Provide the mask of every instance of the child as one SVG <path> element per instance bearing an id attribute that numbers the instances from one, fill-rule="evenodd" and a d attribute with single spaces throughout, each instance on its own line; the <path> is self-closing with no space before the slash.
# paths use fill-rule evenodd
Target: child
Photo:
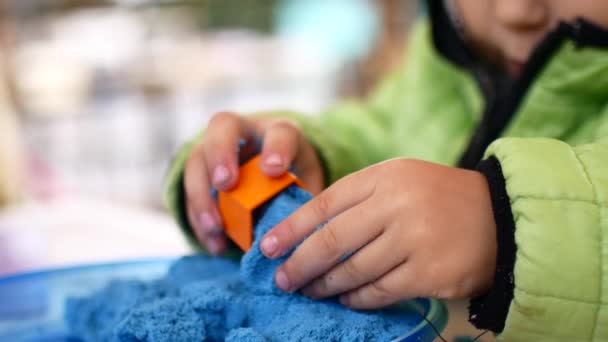
<path id="1" fill-rule="evenodd" d="M 471 298 L 470 319 L 478 328 L 491 330 L 506 340 L 608 340 L 608 87 L 608 1 L 527 0 L 428 1 L 430 19 L 421 21 L 414 29 L 405 65 L 387 78 L 367 101 L 343 103 L 315 119 L 291 113 L 269 113 L 263 116 L 243 117 L 228 112 L 214 115 L 204 136 L 183 148 L 170 174 L 166 201 L 186 231 L 215 255 L 227 249 L 218 212 L 209 194 L 210 186 L 228 190 L 238 179 L 238 160 L 234 152 L 240 139 L 263 138 L 261 170 L 270 176 L 280 175 L 292 165 L 311 190 L 319 195 L 265 235 L 260 247 L 269 258 L 276 258 L 310 235 L 275 273 L 276 285 L 289 292 L 298 290 L 314 299 L 338 295 L 343 304 L 359 309 L 380 307 L 413 297 Z M 341 256 L 355 251 L 350 258 L 340 264 Z M 324 229 L 314 232 L 316 226 L 328 221 Z"/>

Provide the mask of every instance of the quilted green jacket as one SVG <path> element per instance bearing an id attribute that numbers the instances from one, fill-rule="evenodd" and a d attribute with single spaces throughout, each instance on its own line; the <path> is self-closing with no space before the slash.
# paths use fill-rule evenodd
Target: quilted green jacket
<path id="1" fill-rule="evenodd" d="M 316 147 L 323 162 L 329 183 L 349 173 L 380 161 L 397 156 L 421 159 L 447 165 L 476 168 L 486 175 L 491 189 L 494 213 L 498 229 L 498 259 L 494 287 L 486 294 L 471 301 L 471 321 L 479 327 L 495 331 L 500 339 L 512 341 L 608 341 L 608 32 L 581 20 L 571 24 L 561 24 L 535 51 L 521 76 L 507 92 L 498 96 L 484 90 L 483 81 L 463 44 L 453 44 L 458 38 L 454 29 L 447 26 L 441 8 L 431 8 L 431 19 L 419 22 L 410 40 L 406 63 L 385 79 L 367 100 L 341 103 L 318 117 L 302 116 L 292 113 L 277 113 L 297 120 L 305 134 Z M 165 198 L 168 206 L 191 237 L 183 211 L 182 173 L 191 143 L 180 152 L 169 174 Z"/>

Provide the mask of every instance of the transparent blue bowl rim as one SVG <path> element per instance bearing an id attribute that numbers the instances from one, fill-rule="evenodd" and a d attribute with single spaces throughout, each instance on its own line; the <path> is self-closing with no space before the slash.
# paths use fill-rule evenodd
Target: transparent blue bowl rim
<path id="1" fill-rule="evenodd" d="M 84 271 L 90 271 L 99 268 L 105 268 L 113 266 L 125 267 L 130 266 L 157 264 L 160 265 L 164 264 L 168 267 L 172 261 L 176 261 L 179 257 L 155 257 L 153 258 L 135 259 L 131 260 L 94 263 L 80 264 L 60 267 L 56 267 L 30 271 L 21 273 L 9 274 L 10 275 L 0 277 L 0 285 L 9 282 L 26 280 L 31 278 L 60 275 L 66 273 L 70 273 Z"/>
<path id="2" fill-rule="evenodd" d="M 395 305 L 406 307 L 411 310 L 417 310 L 421 315 L 421 321 L 413 328 L 403 335 L 390 342 L 400 342 L 424 340 L 438 336 L 437 333 L 443 331 L 447 323 L 448 316 L 447 307 L 443 301 L 435 299 L 422 298 L 400 303 Z M 179 257 L 154 257 L 148 258 L 85 264 L 59 267 L 37 270 L 0 277 L 0 286 L 8 283 L 22 281 L 38 277 L 53 276 L 69 273 L 88 272 L 93 271 L 97 268 L 101 268 L 105 269 L 109 267 L 115 266 L 123 268 L 131 266 L 148 265 L 158 265 L 160 268 L 166 266 L 167 270 L 172 262 L 176 261 Z"/>

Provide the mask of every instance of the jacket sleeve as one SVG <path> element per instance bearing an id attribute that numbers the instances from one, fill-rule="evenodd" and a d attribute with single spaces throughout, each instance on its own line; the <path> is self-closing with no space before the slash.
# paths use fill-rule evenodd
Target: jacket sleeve
<path id="1" fill-rule="evenodd" d="M 276 113 L 276 115 L 289 118 L 297 123 L 310 143 L 314 146 L 321 160 L 325 174 L 325 181 L 328 185 L 348 174 L 378 162 L 395 156 L 395 139 L 391 124 L 394 120 L 391 115 L 390 104 L 391 94 L 398 88 L 399 78 L 392 74 L 376 91 L 369 99 L 363 101 L 349 100 L 340 103 L 318 116 L 305 116 L 294 113 Z"/>
<path id="2" fill-rule="evenodd" d="M 283 117 L 293 120 L 300 128 L 308 140 L 315 148 L 322 162 L 325 175 L 325 183 L 328 185 L 347 174 L 395 155 L 395 147 L 392 126 L 395 102 L 399 98 L 405 65 L 403 64 L 385 78 L 367 99 L 343 101 L 320 115 L 303 115 L 295 112 L 281 111 L 266 112 L 260 115 Z M 186 162 L 192 148 L 201 139 L 202 134 L 183 146 L 174 159 L 165 182 L 164 202 L 186 234 L 193 246 L 198 246 L 189 227 L 184 204 L 183 174 Z"/>
<path id="3" fill-rule="evenodd" d="M 559 140 L 542 138 L 501 138 L 494 142 L 486 152 L 486 159 L 479 167 L 489 180 L 497 228 L 498 248 L 497 271 L 493 288 L 485 295 L 472 301 L 471 310 L 471 321 L 479 327 L 499 333 L 499 339 L 514 341 L 561 340 L 565 341 L 582 340 L 591 341 L 608 339 L 608 139 L 600 137 L 593 143 L 573 146 Z M 608 117 L 608 109 L 603 116 Z"/>

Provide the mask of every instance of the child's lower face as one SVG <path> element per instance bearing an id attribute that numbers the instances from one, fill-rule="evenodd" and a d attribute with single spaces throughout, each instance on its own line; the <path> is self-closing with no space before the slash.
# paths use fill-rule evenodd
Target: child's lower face
<path id="1" fill-rule="evenodd" d="M 567 0 L 488 0 L 482 1 L 460 0 L 447 0 L 461 24 L 467 39 L 479 55 L 505 68 L 511 75 L 516 76 L 529 57 L 532 51 L 545 36 L 550 31 L 561 21 L 571 21 L 577 18 L 583 18 L 599 26 L 608 27 L 608 1 L 586 0 L 575 1 Z"/>

